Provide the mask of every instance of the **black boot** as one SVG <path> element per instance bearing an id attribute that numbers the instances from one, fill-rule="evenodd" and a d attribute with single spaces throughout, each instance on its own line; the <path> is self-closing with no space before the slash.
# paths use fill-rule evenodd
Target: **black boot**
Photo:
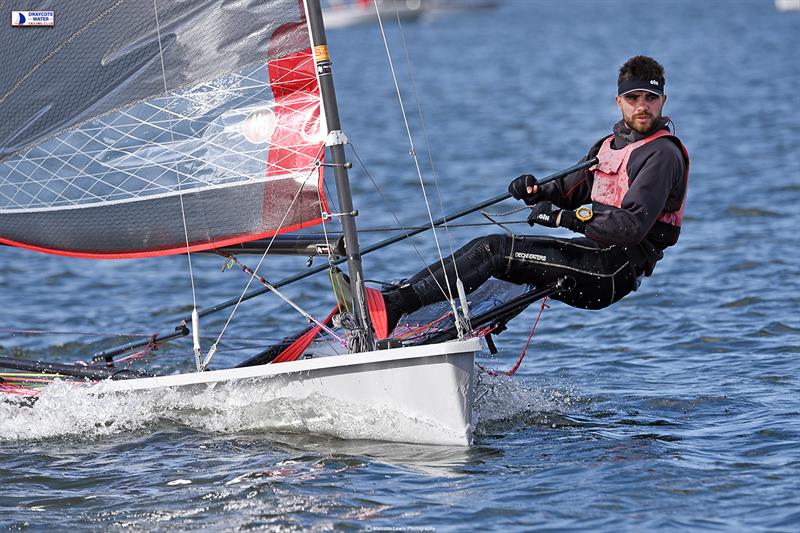
<path id="1" fill-rule="evenodd" d="M 403 315 L 413 312 L 422 307 L 422 303 L 410 284 L 405 284 L 399 287 L 386 290 L 382 292 L 386 307 L 388 331 L 391 333 L 396 326 Z"/>

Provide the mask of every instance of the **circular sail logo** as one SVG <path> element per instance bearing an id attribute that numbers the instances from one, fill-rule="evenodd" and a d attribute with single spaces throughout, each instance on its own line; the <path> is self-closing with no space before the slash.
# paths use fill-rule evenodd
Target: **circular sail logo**
<path id="1" fill-rule="evenodd" d="M 275 115 L 271 109 L 265 108 L 253 112 L 245 119 L 242 128 L 245 138 L 253 144 L 261 144 L 269 141 L 275 129 L 276 125 Z"/>

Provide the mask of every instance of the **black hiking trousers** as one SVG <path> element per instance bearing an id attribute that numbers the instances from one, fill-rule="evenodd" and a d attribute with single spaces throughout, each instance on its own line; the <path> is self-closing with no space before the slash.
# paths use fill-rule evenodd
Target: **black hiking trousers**
<path id="1" fill-rule="evenodd" d="M 571 306 L 586 309 L 599 309 L 607 307 L 637 288 L 639 274 L 620 246 L 603 245 L 585 237 L 567 239 L 536 236 L 513 236 L 496 234 L 475 238 L 444 261 L 445 270 L 438 261 L 413 276 L 408 282 L 422 305 L 444 300 L 445 272 L 453 295 L 457 294 L 455 286 L 457 272 L 464 285 L 466 292 L 470 293 L 491 277 L 518 284 L 546 285 L 562 277 L 569 277 L 576 283 L 573 289 L 551 296 Z"/>

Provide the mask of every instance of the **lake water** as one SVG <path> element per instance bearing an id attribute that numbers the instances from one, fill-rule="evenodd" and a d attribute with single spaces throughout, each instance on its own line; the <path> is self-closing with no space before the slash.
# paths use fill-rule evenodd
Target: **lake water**
<path id="1" fill-rule="evenodd" d="M 657 58 L 667 67 L 667 108 L 693 158 L 688 207 L 681 239 L 637 292 L 603 312 L 577 311 L 555 301 L 544 314 L 521 370 L 512 378 L 481 378 L 475 446 L 456 448 L 350 440 L 269 430 L 242 405 L 222 405 L 201 396 L 188 404 L 143 396 L 112 403 L 54 385 L 34 405 L 0 400 L 0 527 L 14 531 L 353 530 L 460 531 L 469 530 L 638 532 L 683 531 L 797 532 L 800 528 L 800 271 L 798 264 L 800 184 L 800 12 L 778 12 L 771 1 L 521 1 L 501 1 L 495 10 L 455 14 L 386 28 L 419 155 L 430 181 L 429 146 L 442 199 L 431 202 L 436 216 L 502 193 L 510 179 L 526 171 L 542 176 L 570 165 L 619 118 L 613 99 L 618 66 L 640 52 Z M 0 261 L 0 355 L 73 362 L 120 341 L 112 334 L 168 331 L 191 302 L 185 257 L 117 262 L 93 262 L 4 249 Z M 386 199 L 384 204 L 357 158 L 351 177 L 362 230 L 396 226 L 392 211 L 406 224 L 421 224 L 427 218 L 378 27 L 365 26 L 328 33 L 344 129 Z M 278 336 L 287 307 L 266 295 L 242 306 L 218 363 L 234 363 Z M 430 234 L 364 258 L 367 276 L 387 280 L 408 276 L 436 254 Z M 221 262 L 212 256 L 194 256 L 200 308 L 237 296 L 246 278 L 234 271 L 220 273 Z M 497 338 L 500 354 L 481 358 L 488 368 L 510 369 L 526 340 L 537 311 L 532 307 Z M 324 276 L 287 291 L 317 313 L 330 306 Z M 190 345 L 183 340 L 161 348 L 155 362 L 169 369 L 191 368 Z M 496 227 L 457 226 L 439 236 L 445 251 Z M 276 279 L 305 266 L 300 260 L 269 261 L 267 275 Z M 217 332 L 227 317 L 216 316 L 204 323 L 204 332 Z M 364 231 L 363 243 L 373 243 L 387 234 Z M 477 215 L 462 221 L 476 225 L 486 220 Z"/>

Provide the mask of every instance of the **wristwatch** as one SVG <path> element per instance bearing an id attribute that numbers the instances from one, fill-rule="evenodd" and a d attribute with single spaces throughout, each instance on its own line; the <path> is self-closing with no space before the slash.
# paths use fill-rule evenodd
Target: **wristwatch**
<path id="1" fill-rule="evenodd" d="M 593 209 L 583 206 L 575 210 L 575 214 L 576 218 L 582 222 L 586 222 L 592 219 L 593 215 Z"/>

